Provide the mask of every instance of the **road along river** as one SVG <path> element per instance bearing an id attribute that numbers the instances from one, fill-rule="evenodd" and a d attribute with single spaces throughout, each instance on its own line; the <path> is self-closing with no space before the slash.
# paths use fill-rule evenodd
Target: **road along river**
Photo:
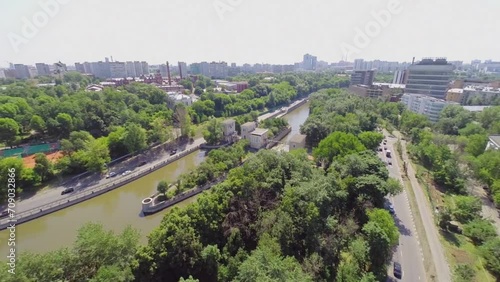
<path id="1" fill-rule="evenodd" d="M 205 159 L 205 151 L 197 151 L 162 168 L 122 187 L 86 201 L 51 214 L 22 224 L 16 227 L 16 251 L 19 256 L 24 250 L 39 253 L 55 250 L 62 247 L 70 246 L 76 239 L 77 230 L 84 224 L 88 222 L 95 222 L 102 223 L 106 228 L 119 233 L 128 225 L 140 230 L 142 235 L 141 242 L 146 243 L 148 234 L 160 223 L 162 218 L 171 208 L 166 209 L 153 215 L 145 217 L 140 217 L 140 204 L 143 199 L 155 193 L 157 183 L 162 180 L 175 181 L 178 176 L 193 169 Z M 304 123 L 309 114 L 309 102 L 284 116 L 292 127 L 292 132 L 281 141 L 286 142 L 295 134 L 299 133 L 300 125 Z M 8 253 L 7 241 L 9 234 L 9 230 L 1 230 L 0 235 L 0 261 L 4 260 Z M 197 195 L 176 205 L 182 207 L 196 201 Z"/>

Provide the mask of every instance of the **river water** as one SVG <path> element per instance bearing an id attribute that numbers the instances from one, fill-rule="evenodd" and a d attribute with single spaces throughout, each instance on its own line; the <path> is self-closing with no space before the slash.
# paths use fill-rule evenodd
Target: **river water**
<path id="1" fill-rule="evenodd" d="M 164 180 L 172 182 L 181 174 L 193 169 L 205 159 L 205 151 L 197 151 L 129 184 L 94 198 L 62 210 L 17 226 L 16 231 L 16 251 L 18 255 L 25 251 L 40 253 L 55 250 L 62 247 L 68 247 L 75 241 L 78 229 L 87 222 L 93 222 L 102 223 L 106 229 L 121 232 L 128 224 L 141 231 L 141 243 L 147 243 L 147 236 L 161 221 L 170 208 L 146 217 L 140 217 L 142 199 L 156 192 L 156 187 L 159 181 Z M 300 125 L 304 123 L 309 113 L 309 102 L 283 117 L 292 125 L 292 132 L 281 141 L 286 142 L 295 134 L 299 133 Z M 7 239 L 9 235 L 8 230 L 1 230 L 0 235 L 0 261 L 4 261 L 8 253 Z M 176 205 L 182 207 L 196 201 L 196 196 Z"/>

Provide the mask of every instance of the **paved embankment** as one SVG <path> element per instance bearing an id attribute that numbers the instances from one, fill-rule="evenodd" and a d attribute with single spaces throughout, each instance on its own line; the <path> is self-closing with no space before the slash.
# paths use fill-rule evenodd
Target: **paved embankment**
<path id="1" fill-rule="evenodd" d="M 125 185 L 142 177 L 171 163 L 199 149 L 200 145 L 192 147 L 173 156 L 169 157 L 165 160 L 160 160 L 131 174 L 122 177 L 110 184 L 100 185 L 92 187 L 81 192 L 64 199 L 58 200 L 35 209 L 28 210 L 14 215 L 12 219 L 8 218 L 0 221 L 0 230 L 6 229 L 11 223 L 20 224 L 68 207 L 79 203 L 113 190 Z"/>

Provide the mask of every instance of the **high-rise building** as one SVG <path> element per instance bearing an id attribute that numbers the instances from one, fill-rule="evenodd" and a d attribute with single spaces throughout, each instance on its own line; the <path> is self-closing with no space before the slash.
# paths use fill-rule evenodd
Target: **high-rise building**
<path id="1" fill-rule="evenodd" d="M 394 77 L 392 83 L 395 84 L 406 84 L 407 76 L 407 70 L 398 70 L 394 72 Z"/>
<path id="2" fill-rule="evenodd" d="M 354 71 L 352 75 L 351 74 L 351 79 L 350 84 L 353 85 L 365 85 L 369 86 L 373 85 L 374 78 L 375 74 L 375 70 L 364 70 L 362 71 Z"/>
<path id="3" fill-rule="evenodd" d="M 438 122 L 441 111 L 448 105 L 458 105 L 458 103 L 450 102 L 425 95 L 417 94 L 404 94 L 401 98 L 401 102 L 406 105 L 406 106 L 410 111 L 427 116 L 431 122 Z"/>
<path id="4" fill-rule="evenodd" d="M 79 62 L 75 63 L 75 68 L 77 72 L 82 73 L 87 73 L 85 72 L 85 68 L 84 64 L 78 63 Z"/>
<path id="5" fill-rule="evenodd" d="M 436 59 L 425 59 L 415 64 L 410 65 L 408 69 L 408 81 L 405 89 L 405 93 L 414 94 L 420 94 L 430 96 L 439 99 L 444 99 L 454 70 L 454 66 L 448 63 L 446 59 L 442 58 Z"/>
<path id="6" fill-rule="evenodd" d="M 26 79 L 31 77 L 30 74 L 30 72 L 28 66 L 23 64 L 14 64 L 14 68 L 16 73 L 16 78 L 19 79 Z"/>
<path id="7" fill-rule="evenodd" d="M 137 75 L 138 77 L 146 73 L 143 73 L 143 70 L 141 62 L 138 61 L 134 61 L 134 65 L 136 77 Z"/>
<path id="8" fill-rule="evenodd" d="M 91 73 L 95 76 L 99 78 L 110 78 L 111 76 L 110 62 L 104 62 L 100 61 L 98 62 L 92 62 L 91 65 Z"/>
<path id="9" fill-rule="evenodd" d="M 354 62 L 354 69 L 352 70 L 364 70 L 364 60 L 362 59 L 355 59 Z"/>
<path id="10" fill-rule="evenodd" d="M 134 62 L 130 61 L 128 61 L 125 63 L 126 73 L 127 77 L 136 77 L 135 67 Z"/>
<path id="11" fill-rule="evenodd" d="M 50 69 L 48 64 L 42 63 L 35 63 L 36 67 L 38 76 L 50 76 L 51 74 Z"/>
<path id="12" fill-rule="evenodd" d="M 305 54 L 303 57 L 303 60 L 302 65 L 305 70 L 316 70 L 317 61 L 317 57 L 309 54 Z"/>
<path id="13" fill-rule="evenodd" d="M 127 74 L 125 64 L 124 62 L 118 62 L 114 61 L 116 62 L 109 62 L 110 73 L 110 77 L 113 78 L 123 78 L 127 77 Z"/>
<path id="14" fill-rule="evenodd" d="M 150 71 L 149 73 L 149 66 L 147 62 L 143 61 L 141 62 L 142 72 L 145 75 L 149 75 Z"/>
<path id="15" fill-rule="evenodd" d="M 201 73 L 201 64 L 199 63 L 193 63 L 191 64 L 190 65 L 190 70 L 191 74 L 196 75 L 202 74 Z"/>
<path id="16" fill-rule="evenodd" d="M 178 62 L 179 73 L 181 78 L 183 79 L 188 77 L 187 64 L 184 62 Z"/>

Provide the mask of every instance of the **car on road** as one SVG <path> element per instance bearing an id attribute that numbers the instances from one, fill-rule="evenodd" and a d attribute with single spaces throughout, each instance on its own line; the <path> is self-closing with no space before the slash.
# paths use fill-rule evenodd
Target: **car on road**
<path id="1" fill-rule="evenodd" d="M 115 172 L 111 172 L 105 177 L 108 178 L 109 178 L 117 176 L 117 173 Z"/>
<path id="2" fill-rule="evenodd" d="M 146 164 L 148 163 L 145 161 L 143 161 L 139 163 L 138 166 L 140 167 L 145 165 Z"/>
<path id="3" fill-rule="evenodd" d="M 130 174 L 133 172 L 130 170 L 128 170 L 124 172 L 123 171 L 122 176 L 125 176 Z"/>
<path id="4" fill-rule="evenodd" d="M 174 149 L 170 151 L 170 155 L 175 155 L 177 153 L 177 149 Z"/>
<path id="5" fill-rule="evenodd" d="M 10 213 L 6 210 L 4 211 L 0 214 L 0 218 L 3 218 L 8 216 L 9 214 Z"/>
<path id="6" fill-rule="evenodd" d="M 393 267 L 393 273 L 396 278 L 401 279 L 402 279 L 402 271 L 401 264 L 397 262 L 394 262 Z"/>
<path id="7" fill-rule="evenodd" d="M 388 160 L 387 163 L 388 165 L 392 165 L 392 161 L 390 160 Z"/>
<path id="8" fill-rule="evenodd" d="M 389 203 L 388 208 L 390 214 L 395 214 L 395 212 L 394 207 L 392 203 Z"/>
<path id="9" fill-rule="evenodd" d="M 68 188 L 64 189 L 61 193 L 61 195 L 63 195 L 74 192 L 74 188 Z"/>
<path id="10" fill-rule="evenodd" d="M 387 150 L 387 147 L 384 147 L 384 150 Z"/>

